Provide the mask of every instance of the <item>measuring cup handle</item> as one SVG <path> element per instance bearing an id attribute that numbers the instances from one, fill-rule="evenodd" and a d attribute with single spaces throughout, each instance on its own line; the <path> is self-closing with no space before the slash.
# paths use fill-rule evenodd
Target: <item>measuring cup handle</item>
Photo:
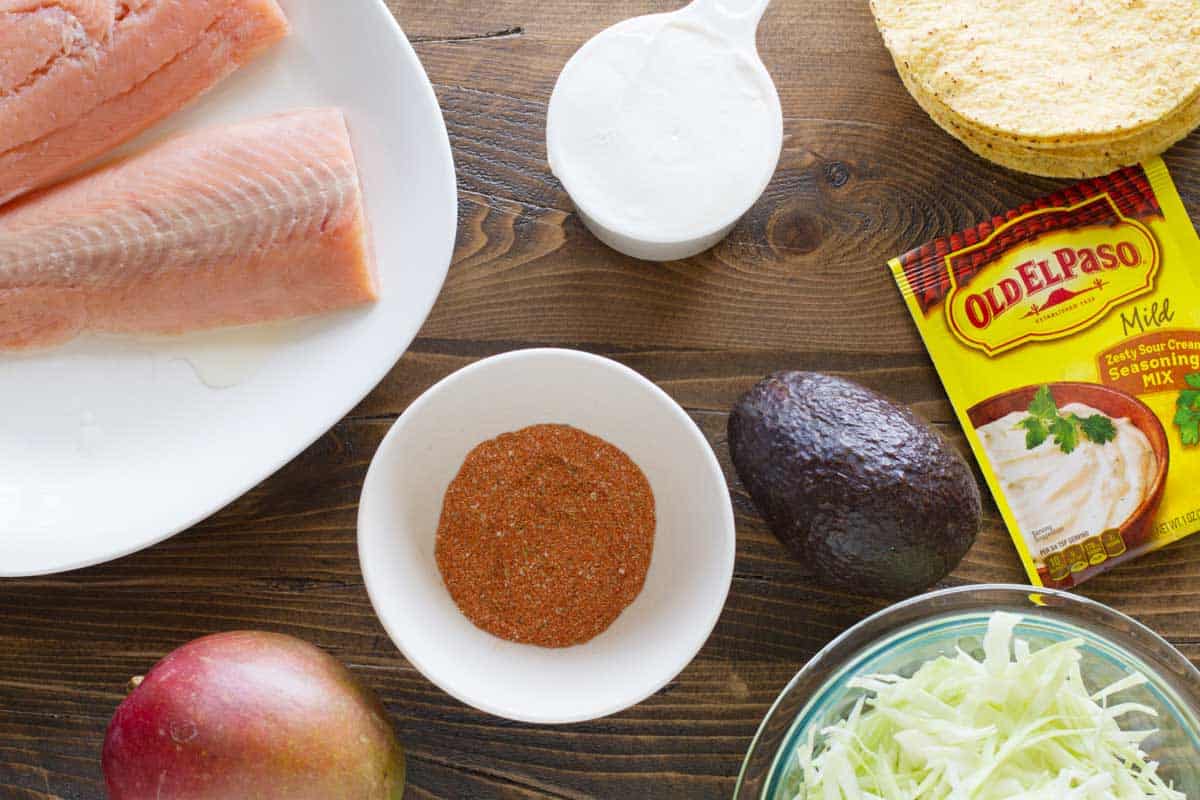
<path id="1" fill-rule="evenodd" d="M 700 17 L 713 27 L 735 38 L 748 39 L 753 46 L 758 24 L 771 0 L 693 0 L 685 10 L 690 13 Z"/>

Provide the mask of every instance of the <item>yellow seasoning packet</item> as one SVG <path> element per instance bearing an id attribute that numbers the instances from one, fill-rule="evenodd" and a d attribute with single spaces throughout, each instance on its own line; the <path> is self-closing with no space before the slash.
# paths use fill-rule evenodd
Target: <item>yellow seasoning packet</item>
<path id="1" fill-rule="evenodd" d="M 1067 588 L 1200 529 L 1200 242 L 1163 161 L 1155 159 L 1101 178 L 1084 181 L 956 234 L 929 243 L 889 262 L 892 270 L 1034 585 Z"/>

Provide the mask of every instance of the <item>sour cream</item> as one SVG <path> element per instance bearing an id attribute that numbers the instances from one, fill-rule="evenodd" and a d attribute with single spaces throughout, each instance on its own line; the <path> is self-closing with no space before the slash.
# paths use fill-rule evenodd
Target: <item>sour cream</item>
<path id="1" fill-rule="evenodd" d="M 1158 465 L 1149 439 L 1128 418 L 1115 419 L 1116 439 L 1103 445 L 1081 439 L 1073 453 L 1066 453 L 1050 438 L 1031 450 L 1026 448 L 1025 431 L 1018 425 L 1029 414 L 1015 412 L 979 428 L 978 434 L 1019 528 L 1041 554 L 1055 550 L 1068 539 L 1079 540 L 1118 527 L 1127 522 L 1150 491 Z M 1103 413 L 1080 402 L 1061 407 L 1060 412 L 1084 418 Z"/>
<path id="2" fill-rule="evenodd" d="M 760 196 L 778 164 L 782 139 L 782 119 L 776 91 L 754 48 L 752 27 L 746 36 L 727 35 L 702 13 L 689 7 L 685 12 L 634 18 L 607 30 L 587 43 L 564 68 L 551 100 L 546 128 L 549 165 L 571 196 L 586 223 L 605 241 L 626 251 L 610 238 L 656 243 L 682 242 L 716 234 L 719 239 Z"/>

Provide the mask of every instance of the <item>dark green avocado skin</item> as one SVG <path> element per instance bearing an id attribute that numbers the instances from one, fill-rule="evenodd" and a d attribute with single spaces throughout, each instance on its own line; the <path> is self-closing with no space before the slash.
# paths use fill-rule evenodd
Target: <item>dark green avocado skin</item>
<path id="1" fill-rule="evenodd" d="M 789 371 L 769 375 L 738 400 L 728 422 L 728 438 L 733 464 L 753 501 L 777 537 L 825 583 L 861 592 L 901 598 L 923 591 L 951 572 L 974 542 L 982 520 L 979 488 L 964 458 L 922 419 L 880 394 L 848 380 L 818 373 Z"/>

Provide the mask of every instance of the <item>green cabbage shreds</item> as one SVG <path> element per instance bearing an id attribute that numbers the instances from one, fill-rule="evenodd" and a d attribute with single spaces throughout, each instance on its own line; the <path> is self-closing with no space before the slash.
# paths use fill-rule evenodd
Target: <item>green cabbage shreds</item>
<path id="1" fill-rule="evenodd" d="M 820 731 L 820 746 L 813 730 L 798 751 L 798 772 L 804 784 L 796 800 L 1129 800 L 1148 798 L 1187 799 L 1157 775 L 1157 766 L 1139 746 L 1154 730 L 1123 730 L 1118 721 L 1132 711 L 1154 716 L 1155 709 L 1134 702 L 1109 702 L 1119 693 L 1147 682 L 1142 674 L 1133 675 L 1091 694 L 1080 672 L 1082 640 L 1063 641 L 1032 652 L 1029 643 L 1012 635 L 1020 616 L 996 612 L 989 621 L 980 662 L 960 649 L 954 657 L 941 657 L 923 664 L 911 678 L 880 674 L 851 680 L 851 687 L 866 690 L 847 718 Z"/>

